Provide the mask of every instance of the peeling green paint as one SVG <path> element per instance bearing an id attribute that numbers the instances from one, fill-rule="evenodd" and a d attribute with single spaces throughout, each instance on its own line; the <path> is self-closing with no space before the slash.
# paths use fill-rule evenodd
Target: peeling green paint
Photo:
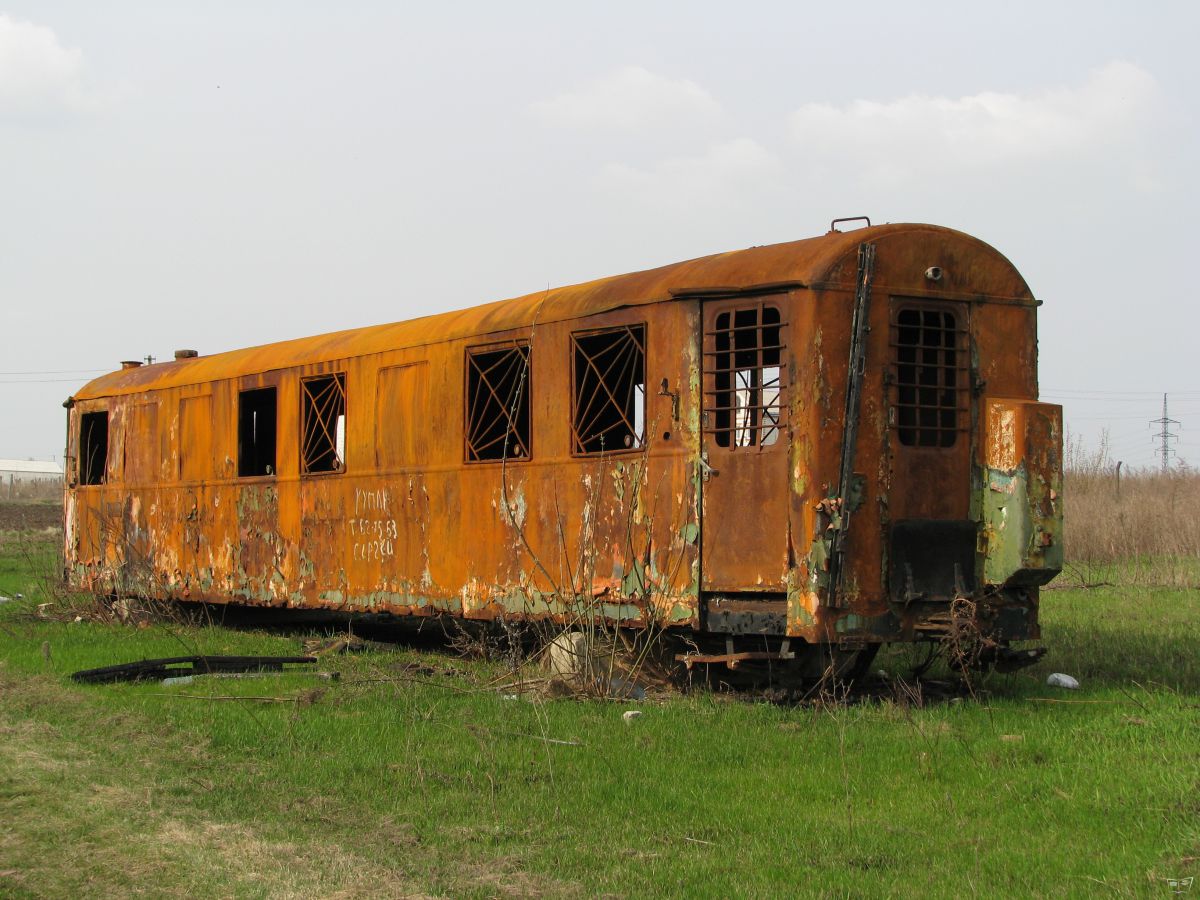
<path id="1" fill-rule="evenodd" d="M 1030 481 L 1025 464 L 1021 463 L 1013 472 L 1007 472 L 991 468 L 987 469 L 981 500 L 983 515 L 981 542 L 984 554 L 983 573 L 985 583 L 991 585 L 1038 585 L 1046 583 L 1060 571 L 1062 566 L 1062 526 L 1061 505 L 1050 500 L 1052 510 L 1050 516 L 1038 515 L 1036 498 L 1051 496 L 1051 488 L 1035 478 L 1031 499 Z"/>
<path id="2" fill-rule="evenodd" d="M 648 592 L 648 585 L 646 567 L 640 560 L 634 558 L 631 570 L 621 579 L 621 593 L 625 596 L 645 596 Z"/>
<path id="3" fill-rule="evenodd" d="M 835 632 L 842 634 L 864 630 L 867 624 L 867 620 L 863 617 L 853 613 L 849 613 L 837 619 L 834 625 Z"/>

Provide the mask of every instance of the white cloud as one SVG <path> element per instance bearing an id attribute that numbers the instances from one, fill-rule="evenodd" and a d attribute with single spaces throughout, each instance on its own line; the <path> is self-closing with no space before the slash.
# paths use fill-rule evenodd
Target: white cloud
<path id="1" fill-rule="evenodd" d="M 614 163 L 606 165 L 601 172 L 601 179 L 605 187 L 663 199 L 669 202 L 682 201 L 717 200 L 757 190 L 782 173 L 781 163 L 775 155 L 750 138 L 742 137 L 713 145 L 702 155 L 667 158 L 647 168 L 640 168 Z"/>
<path id="2" fill-rule="evenodd" d="M 531 112 L 538 117 L 553 124 L 582 128 L 629 129 L 684 120 L 713 120 L 720 116 L 720 104 L 702 87 L 687 79 L 674 79 L 659 75 L 639 66 L 624 66 L 573 91 L 568 91 L 531 105 Z"/>
<path id="3" fill-rule="evenodd" d="M 1072 159 L 1112 153 L 1114 147 L 1137 145 L 1139 129 L 1155 115 L 1160 102 L 1158 87 L 1152 75 L 1132 63 L 1115 61 L 1095 71 L 1081 85 L 1025 94 L 987 92 L 955 98 L 911 95 L 889 102 L 856 100 L 844 106 L 809 103 L 791 115 L 790 128 L 804 155 L 815 161 L 854 162 L 865 179 L 888 184 L 931 172 L 996 169 L 1033 161 Z"/>
<path id="4" fill-rule="evenodd" d="M 0 114 L 39 115 L 63 111 L 77 111 L 89 107 L 91 103 L 83 84 L 83 54 L 78 50 L 63 47 L 52 29 L 0 15 Z"/>

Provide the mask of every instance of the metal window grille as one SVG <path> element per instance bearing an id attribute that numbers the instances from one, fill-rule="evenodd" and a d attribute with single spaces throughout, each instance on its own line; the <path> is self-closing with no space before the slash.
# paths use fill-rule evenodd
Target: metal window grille
<path id="1" fill-rule="evenodd" d="M 590 454 L 640 449 L 645 445 L 645 325 L 633 325 L 602 331 L 572 335 L 573 359 L 573 454 Z"/>
<path id="2" fill-rule="evenodd" d="M 782 333 L 783 322 L 778 308 L 769 304 L 759 304 L 717 313 L 711 330 L 705 335 L 705 365 L 706 369 L 705 418 L 708 432 L 718 446 L 730 448 L 766 448 L 778 442 L 784 425 L 784 375 Z"/>
<path id="3" fill-rule="evenodd" d="M 301 451 L 301 474 L 314 474 L 344 471 L 346 402 L 345 373 L 301 379 L 302 434 Z"/>
<path id="4" fill-rule="evenodd" d="M 907 446 L 947 448 L 953 446 L 963 425 L 963 415 L 967 407 L 967 390 L 966 363 L 968 356 L 966 331 L 959 328 L 956 313 L 946 308 L 920 307 L 901 307 L 895 311 L 892 326 L 892 345 L 895 358 L 895 424 L 900 443 Z"/>
<path id="5" fill-rule="evenodd" d="M 466 372 L 466 457 L 468 461 L 483 461 L 507 459 L 527 459 L 530 455 L 530 368 L 530 350 L 528 344 L 519 343 L 502 349 L 488 350 L 468 350 Z"/>

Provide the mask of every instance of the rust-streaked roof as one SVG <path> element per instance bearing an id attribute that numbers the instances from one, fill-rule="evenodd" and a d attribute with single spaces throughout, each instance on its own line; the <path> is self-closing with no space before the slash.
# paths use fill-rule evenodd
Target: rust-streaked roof
<path id="1" fill-rule="evenodd" d="M 455 311 L 389 324 L 353 329 L 199 357 L 116 371 L 94 379 L 73 396 L 78 400 L 226 379 L 298 365 L 324 362 L 527 327 L 534 322 L 546 323 L 591 315 L 626 306 L 641 305 L 670 299 L 678 294 L 731 286 L 744 287 L 785 283 L 809 285 L 822 280 L 829 270 L 863 241 L 919 231 L 939 233 L 985 246 L 975 238 L 937 225 L 895 224 L 828 233 L 819 237 L 716 254 L 630 274 L 609 277 Z"/>

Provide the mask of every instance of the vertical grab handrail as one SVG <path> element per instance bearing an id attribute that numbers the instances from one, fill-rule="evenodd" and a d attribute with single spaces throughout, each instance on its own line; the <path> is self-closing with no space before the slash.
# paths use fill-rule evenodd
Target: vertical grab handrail
<path id="1" fill-rule="evenodd" d="M 845 606 L 841 591 L 847 535 L 852 512 L 850 498 L 866 358 L 866 341 L 869 330 L 868 320 L 876 247 L 869 242 L 859 245 L 854 307 L 851 330 L 848 376 L 837 497 L 840 502 L 838 521 L 831 540 L 829 578 L 825 604 L 830 607 Z"/>

